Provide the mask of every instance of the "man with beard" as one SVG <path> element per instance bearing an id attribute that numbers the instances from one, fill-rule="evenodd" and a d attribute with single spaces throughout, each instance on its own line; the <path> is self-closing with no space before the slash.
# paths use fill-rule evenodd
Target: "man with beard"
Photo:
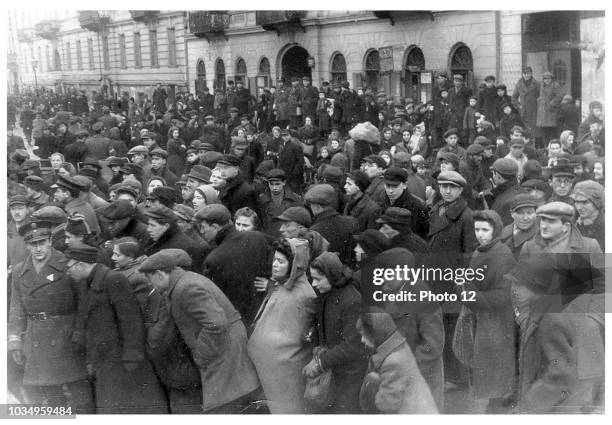
<path id="1" fill-rule="evenodd" d="M 278 169 L 273 169 L 265 174 L 267 186 L 266 190 L 258 195 L 257 203 L 263 230 L 269 234 L 276 236 L 280 236 L 280 222 L 273 220 L 280 215 L 286 210 L 291 207 L 302 206 L 303 203 L 300 197 L 291 190 L 286 184 L 285 171 Z"/>
<path id="2" fill-rule="evenodd" d="M 87 374 L 84 342 L 78 333 L 77 313 L 82 292 L 67 274 L 68 269 L 64 255 L 51 247 L 51 223 L 35 221 L 20 227 L 20 235 L 24 238 L 29 254 L 25 260 L 14 268 L 12 275 L 12 286 L 8 328 L 8 346 L 9 356 L 14 363 L 25 368 L 23 379 L 30 403 L 52 407 L 71 407 L 73 414 L 95 413 L 92 390 Z"/>
<path id="3" fill-rule="evenodd" d="M 479 144 L 471 144 L 466 151 L 466 159 L 461 161 L 459 165 L 459 172 L 466 180 L 471 190 L 464 191 L 463 196 L 467 201 L 469 206 L 474 210 L 483 209 L 483 204 L 484 192 L 492 188 L 484 176 L 481 165 L 484 151 L 484 147 Z"/>
<path id="4" fill-rule="evenodd" d="M 173 188 L 178 180 L 177 176 L 171 171 L 166 166 L 167 162 L 168 154 L 165 150 L 158 148 L 150 152 L 151 160 L 151 174 L 149 178 L 154 177 L 162 177 L 166 182 L 167 186 Z"/>
<path id="5" fill-rule="evenodd" d="M 515 195 L 510 206 L 513 222 L 503 228 L 499 239 L 508 246 L 517 260 L 521 249 L 526 242 L 532 239 L 538 232 L 539 226 L 536 214 L 536 209 L 540 203 L 537 199 L 529 194 L 525 193 Z"/>
<path id="6" fill-rule="evenodd" d="M 200 224 L 201 233 L 207 242 L 216 246 L 205 259 L 204 263 L 203 274 L 215 282 L 232 303 L 241 315 L 246 324 L 250 325 L 265 294 L 256 292 L 254 284 L 256 277 L 268 276 L 271 254 L 266 237 L 262 233 L 250 231 L 244 232 L 238 232 L 232 222 L 229 210 L 224 206 L 217 204 L 204 206 L 194 217 Z"/>
<path id="7" fill-rule="evenodd" d="M 221 190 L 219 194 L 219 199 L 229 210 L 232 215 L 239 209 L 246 206 L 257 212 L 257 195 L 253 187 L 245 179 L 240 170 L 240 162 L 238 158 L 232 155 L 225 155 L 222 159 L 217 162 L 217 167 L 221 172 L 221 176 L 226 180 L 226 184 Z"/>

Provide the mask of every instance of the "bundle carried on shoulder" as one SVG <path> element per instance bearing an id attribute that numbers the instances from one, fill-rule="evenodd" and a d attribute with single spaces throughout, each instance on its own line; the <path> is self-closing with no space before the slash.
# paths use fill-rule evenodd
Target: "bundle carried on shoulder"
<path id="1" fill-rule="evenodd" d="M 370 144 L 376 145 L 380 145 L 380 133 L 376 126 L 375 126 L 369 122 L 359 123 L 349 131 L 349 135 L 352 140 L 359 141 L 364 141 Z"/>

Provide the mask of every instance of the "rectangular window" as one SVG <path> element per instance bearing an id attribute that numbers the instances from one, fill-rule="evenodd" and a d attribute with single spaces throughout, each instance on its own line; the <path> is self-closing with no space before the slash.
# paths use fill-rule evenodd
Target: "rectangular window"
<path id="1" fill-rule="evenodd" d="M 172 67 L 176 66 L 176 46 L 175 29 L 173 28 L 169 28 L 168 31 L 168 66 Z"/>
<path id="2" fill-rule="evenodd" d="M 135 66 L 136 68 L 140 68 L 142 67 L 141 46 L 141 37 L 139 32 L 135 32 L 137 33 L 134 33 L 134 52 Z"/>
<path id="3" fill-rule="evenodd" d="M 93 39 L 89 38 L 91 39 L 88 39 L 88 50 L 89 62 L 89 66 L 90 70 L 94 70 L 95 68 L 94 52 L 93 45 Z"/>
<path id="4" fill-rule="evenodd" d="M 102 38 L 103 58 L 104 65 L 104 69 L 110 69 L 109 48 L 108 40 L 108 36 L 103 34 Z"/>
<path id="5" fill-rule="evenodd" d="M 125 35 L 123 34 L 119 34 L 119 41 L 120 61 L 120 67 L 122 68 L 126 68 L 127 66 L 126 53 L 126 48 Z"/>
<path id="6" fill-rule="evenodd" d="M 42 55 L 41 48 L 39 45 L 37 48 L 37 57 L 36 59 L 38 60 L 37 67 L 38 67 L 37 69 L 42 71 L 43 67 Z"/>
<path id="7" fill-rule="evenodd" d="M 46 69 L 47 71 L 51 71 L 53 70 L 50 55 L 50 49 L 48 45 L 46 47 L 45 45 L 46 63 Z"/>
<path id="8" fill-rule="evenodd" d="M 70 47 L 70 42 L 67 42 L 65 47 L 66 51 L 65 55 L 66 59 L 66 64 L 67 70 L 72 70 L 71 52 Z"/>
<path id="9" fill-rule="evenodd" d="M 77 55 L 77 66 L 78 70 L 82 70 L 83 69 L 82 56 L 81 45 L 81 41 L 79 40 L 78 39 L 76 43 Z"/>
<path id="10" fill-rule="evenodd" d="M 157 67 L 159 66 L 158 61 L 158 55 L 157 34 L 157 30 L 150 30 L 149 35 L 150 53 L 151 67 Z"/>

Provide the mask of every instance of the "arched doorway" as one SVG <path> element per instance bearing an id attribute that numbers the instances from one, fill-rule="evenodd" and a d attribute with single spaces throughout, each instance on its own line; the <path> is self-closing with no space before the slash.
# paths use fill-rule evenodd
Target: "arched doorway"
<path id="1" fill-rule="evenodd" d="M 215 79 L 214 88 L 217 89 L 225 90 L 226 86 L 225 73 L 225 68 L 223 60 L 219 58 L 216 62 L 215 65 Z"/>
<path id="2" fill-rule="evenodd" d="M 206 84 L 206 72 L 204 60 L 200 59 L 197 64 L 197 68 L 196 72 L 197 78 L 195 83 L 196 93 L 200 94 L 207 85 Z"/>
<path id="3" fill-rule="evenodd" d="M 372 50 L 366 54 L 365 65 L 365 86 L 372 89 L 373 93 L 377 93 L 379 85 L 380 65 L 379 50 Z"/>
<path id="4" fill-rule="evenodd" d="M 288 84 L 294 76 L 300 78 L 305 76 L 312 77 L 311 70 L 308 65 L 308 57 L 310 56 L 307 50 L 300 46 L 293 46 L 286 51 L 283 56 L 281 62 L 281 75 Z"/>
<path id="5" fill-rule="evenodd" d="M 405 97 L 411 98 L 416 102 L 420 102 L 421 84 L 421 72 L 425 70 L 425 59 L 422 50 L 414 45 L 408 48 L 404 65 L 405 77 L 404 79 L 405 83 L 404 90 L 405 88 Z"/>
<path id="6" fill-rule="evenodd" d="M 465 85 L 471 88 L 472 87 L 473 73 L 473 59 L 471 51 L 464 43 L 458 43 L 451 50 L 450 59 L 451 81 L 452 79 L 452 75 L 458 74 L 464 76 Z"/>

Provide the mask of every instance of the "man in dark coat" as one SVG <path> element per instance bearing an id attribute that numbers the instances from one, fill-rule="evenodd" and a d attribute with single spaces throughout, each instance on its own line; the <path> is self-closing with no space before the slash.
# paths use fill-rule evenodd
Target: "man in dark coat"
<path id="1" fill-rule="evenodd" d="M 251 393 L 259 387 L 259 381 L 253 365 L 246 352 L 247 336 L 245 326 L 239 314 L 217 285 L 208 279 L 198 274 L 184 270 L 181 266 L 189 265 L 189 259 L 184 251 L 171 249 L 161 251 L 146 260 L 139 269 L 164 297 L 167 304 L 166 313 L 171 329 L 176 323 L 178 344 L 187 346 L 201 380 L 202 402 L 202 410 L 209 413 L 242 413 L 254 398 Z M 174 342 L 162 340 L 159 348 L 171 349 L 168 345 Z"/>
<path id="2" fill-rule="evenodd" d="M 344 187 L 348 199 L 344 208 L 344 216 L 350 216 L 356 218 L 359 225 L 360 231 L 364 231 L 369 228 L 374 228 L 376 220 L 381 212 L 381 207 L 368 196 L 365 192 L 370 184 L 367 174 L 360 170 L 356 170 L 347 175 Z"/>
<path id="3" fill-rule="evenodd" d="M 426 265 L 428 260 L 427 255 L 429 249 L 426 241 L 417 235 L 410 229 L 411 221 L 411 212 L 403 208 L 393 207 L 389 207 L 375 222 L 380 226 L 379 231 L 385 235 L 389 240 L 392 248 L 404 248 L 409 250 L 415 257 L 417 261 L 417 266 Z"/>
<path id="4" fill-rule="evenodd" d="M 406 183 L 408 176 L 408 172 L 404 169 L 397 167 L 391 167 L 385 171 L 384 178 L 384 184 L 386 195 L 384 200 L 381 206 L 383 211 L 390 207 L 397 207 L 406 209 L 411 212 L 412 231 L 422 237 L 426 237 L 429 227 L 426 203 L 409 192 Z"/>
<path id="5" fill-rule="evenodd" d="M 161 83 L 157 83 L 157 86 L 153 93 L 152 99 L 153 101 L 153 105 L 158 112 L 165 113 L 167 108 L 166 105 L 166 100 L 168 96 L 164 88 L 163 89 Z"/>
<path id="6" fill-rule="evenodd" d="M 315 87 L 311 85 L 311 81 L 310 77 L 304 76 L 302 79 L 303 84 L 302 93 L 302 110 L 304 118 L 307 117 L 311 117 L 314 123 L 316 115 L 316 110 L 319 97 L 319 90 Z"/>
<path id="7" fill-rule="evenodd" d="M 85 130 L 80 130 L 76 135 L 75 141 L 69 144 L 64 147 L 63 152 L 65 156 L 65 160 L 70 163 L 76 167 L 78 163 L 84 162 L 89 154 L 89 149 L 85 142 L 88 137 L 89 137 L 89 133 Z"/>
<path id="8" fill-rule="evenodd" d="M 531 67 L 527 66 L 523 70 L 522 78 L 516 83 L 512 96 L 512 100 L 519 108 L 521 118 L 526 128 L 533 132 L 536 128 L 537 108 L 537 100 L 540 94 L 540 83 L 533 78 L 533 72 Z"/>
<path id="9" fill-rule="evenodd" d="M 97 160 L 102 160 L 106 159 L 109 155 L 109 150 L 111 143 L 111 139 L 102 135 L 101 133 L 104 127 L 104 125 L 100 122 L 96 122 L 92 127 L 94 135 L 89 138 L 85 141 L 90 156 Z"/>
<path id="10" fill-rule="evenodd" d="M 463 130 L 463 118 L 465 113 L 465 109 L 469 106 L 469 99 L 472 95 L 472 90 L 464 86 L 464 77 L 458 74 L 453 76 L 453 87 L 449 89 L 449 102 L 451 115 L 450 118 L 449 128 L 457 128 L 461 134 Z"/>
<path id="11" fill-rule="evenodd" d="M 176 183 L 179 179 L 167 166 L 168 153 L 164 149 L 158 148 L 153 150 L 150 154 L 151 158 L 151 173 L 149 178 L 156 176 L 157 177 L 161 177 L 165 180 L 167 187 L 175 188 Z"/>
<path id="12" fill-rule="evenodd" d="M 133 237 L 138 241 L 140 250 L 138 256 L 142 251 L 143 247 L 149 244 L 149 235 L 147 231 L 147 225 L 139 220 L 136 208 L 126 199 L 118 199 L 110 204 L 106 207 L 98 211 L 100 219 L 104 224 L 107 235 L 110 239 L 108 242 L 125 237 Z M 112 248 L 112 244 L 107 244 L 106 248 Z"/>
<path id="13" fill-rule="evenodd" d="M 95 376 L 95 393 L 97 412 L 102 414 L 119 413 L 141 413 L 158 414 L 167 413 L 166 398 L 155 374 L 151 364 L 145 356 L 145 340 L 143 320 L 138 302 L 132 291 L 128 279 L 122 274 L 96 262 L 99 249 L 86 245 L 75 245 L 66 250 L 68 273 L 73 280 L 84 282 L 83 301 L 79 308 L 78 327 L 83 334 L 87 356 L 87 369 L 91 376 Z"/>
<path id="14" fill-rule="evenodd" d="M 221 169 L 222 174 L 227 183 L 221 190 L 219 194 L 219 199 L 230 211 L 232 215 L 239 209 L 243 207 L 248 207 L 257 212 L 257 194 L 253 186 L 246 181 L 240 170 L 240 160 L 236 157 L 232 155 L 226 155 L 217 162 L 217 168 Z"/>
<path id="15" fill-rule="evenodd" d="M 51 222 L 32 221 L 19 228 L 19 233 L 24 238 L 29 254 L 24 261 L 14 266 L 11 274 L 10 309 L 8 321 L 8 351 L 11 364 L 23 367 L 23 384 L 26 385 L 29 402 L 52 407 L 71 407 L 73 413 L 90 414 L 95 412 L 92 389 L 87 377 L 85 350 L 80 339 L 76 321 L 81 295 L 79 287 L 67 274 L 66 260 L 63 254 L 51 247 Z"/>
<path id="16" fill-rule="evenodd" d="M 281 222 L 273 219 L 279 216 L 286 210 L 291 207 L 303 206 L 302 198 L 294 193 L 286 184 L 285 172 L 280 169 L 273 169 L 266 173 L 267 187 L 264 192 L 259 194 L 257 200 L 258 209 L 263 230 L 267 233 L 276 236 L 280 236 L 280 228 Z"/>
<path id="17" fill-rule="evenodd" d="M 523 246 L 527 241 L 532 240 L 539 231 L 539 225 L 536 214 L 536 209 L 539 203 L 537 199 L 528 193 L 521 193 L 514 196 L 510 205 L 512 219 L 513 223 L 509 224 L 503 228 L 499 239 L 508 246 L 517 260 Z"/>
<path id="18" fill-rule="evenodd" d="M 304 183 L 304 156 L 302 148 L 297 142 L 293 140 L 289 130 L 282 130 L 281 134 L 283 142 L 279 148 L 279 154 L 277 167 L 285 171 L 286 175 L 287 183 L 292 190 L 297 193 L 302 193 L 302 186 Z"/>
<path id="19" fill-rule="evenodd" d="M 175 248 L 184 250 L 188 253 L 192 260 L 192 265 L 191 270 L 200 271 L 202 266 L 203 261 L 209 251 L 209 247 L 198 244 L 180 230 L 177 223 L 177 218 L 172 210 L 164 206 L 155 206 L 144 210 L 144 213 L 148 220 L 147 230 L 151 241 L 144 248 L 144 253 L 149 256 L 163 249 Z"/>
<path id="20" fill-rule="evenodd" d="M 305 203 L 309 204 L 314 217 L 314 221 L 310 229 L 321 234 L 330 243 L 328 251 L 339 253 L 339 257 L 344 264 L 353 264 L 353 254 L 354 240 L 351 235 L 359 233 L 359 225 L 357 220 L 353 217 L 348 217 L 340 216 L 331 206 L 337 196 L 333 187 L 327 184 L 318 184 L 311 187 L 304 196 Z"/>
<path id="21" fill-rule="evenodd" d="M 478 112 L 484 116 L 486 120 L 496 124 L 501 117 L 497 117 L 497 90 L 495 84 L 495 77 L 491 75 L 486 77 L 485 78 L 485 86 L 478 94 Z"/>
<path id="22" fill-rule="evenodd" d="M 385 188 L 383 175 L 387 166 L 383 158 L 377 155 L 370 155 L 364 158 L 361 164 L 361 168 L 367 175 L 370 181 L 370 183 L 365 192 L 373 201 L 382 206 L 387 198 Z"/>
<path id="23" fill-rule="evenodd" d="M 215 282 L 228 298 L 241 315 L 246 324 L 250 325 L 256 314 L 264 295 L 256 292 L 254 285 L 255 278 L 268 276 L 270 272 L 271 258 L 266 237 L 262 233 L 249 231 L 243 232 L 238 232 L 231 221 L 230 211 L 222 205 L 212 204 L 204 207 L 196 215 L 194 219 L 200 223 L 201 232 L 206 240 L 217 245 L 210 253 L 204 262 L 203 274 Z"/>
<path id="24" fill-rule="evenodd" d="M 245 88 L 243 81 L 239 80 L 236 83 L 236 89 L 233 101 L 233 106 L 237 107 L 240 116 L 245 115 L 249 115 L 252 111 L 250 110 L 251 102 L 252 97 L 248 89 Z"/>
<path id="25" fill-rule="evenodd" d="M 500 158 L 494 162 L 492 169 L 493 175 L 492 179 L 495 187 L 492 190 L 493 201 L 490 208 L 498 213 L 502 219 L 503 226 L 505 226 L 513 222 L 510 212 L 510 205 L 514 197 L 518 194 L 524 192 L 518 184 L 516 176 L 518 172 L 518 164 L 510 158 Z"/>
<path id="26" fill-rule="evenodd" d="M 466 151 L 466 156 L 465 160 L 460 160 L 458 172 L 466 179 L 469 189 L 464 191 L 463 195 L 471 209 L 476 210 L 483 208 L 483 204 L 484 192 L 491 189 L 490 184 L 485 177 L 481 166 L 483 158 L 484 148 L 482 145 L 476 143 L 469 146 Z"/>

